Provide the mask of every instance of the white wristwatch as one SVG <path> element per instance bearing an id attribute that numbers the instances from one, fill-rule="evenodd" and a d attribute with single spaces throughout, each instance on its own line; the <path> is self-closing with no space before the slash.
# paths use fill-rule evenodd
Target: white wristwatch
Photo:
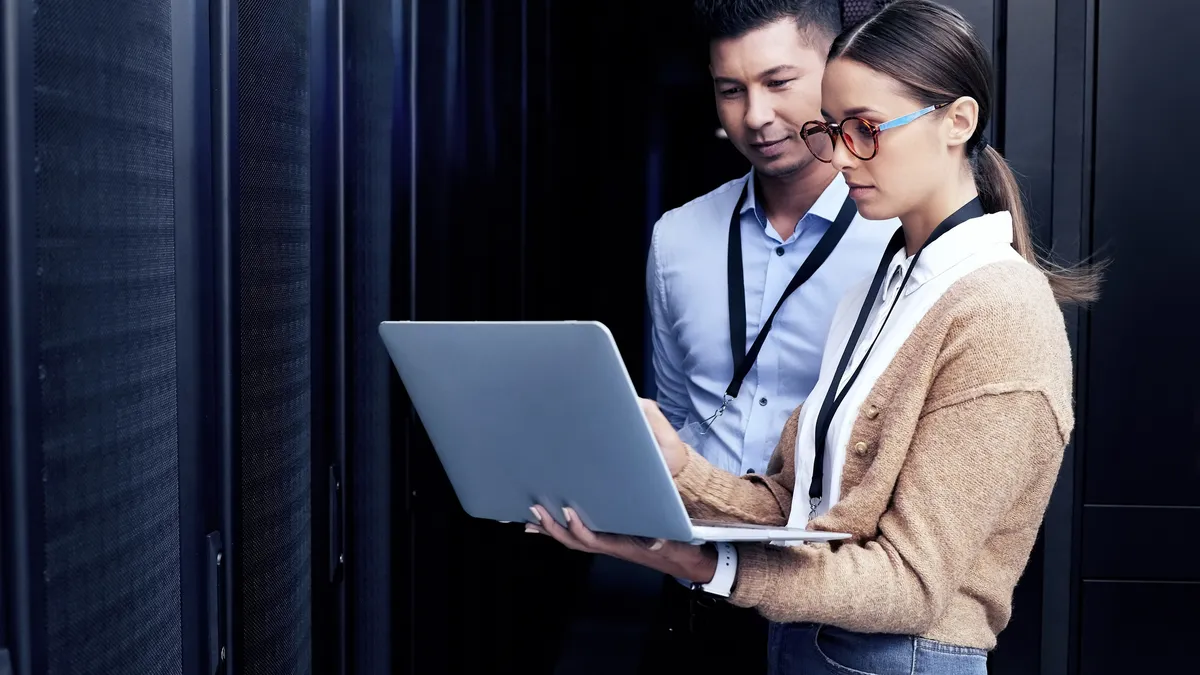
<path id="1" fill-rule="evenodd" d="M 722 542 L 715 544 L 718 556 L 717 566 L 712 580 L 704 584 L 693 584 L 693 589 L 702 591 L 712 595 L 727 598 L 731 595 L 733 585 L 736 579 L 737 561 L 737 553 L 736 548 L 733 544 Z"/>

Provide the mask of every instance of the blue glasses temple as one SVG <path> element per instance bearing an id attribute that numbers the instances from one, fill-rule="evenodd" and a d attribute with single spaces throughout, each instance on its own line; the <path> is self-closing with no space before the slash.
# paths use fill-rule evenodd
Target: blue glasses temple
<path id="1" fill-rule="evenodd" d="M 904 116 L 886 122 L 879 125 L 878 130 L 883 131 L 888 129 L 902 126 L 911 122 L 937 109 L 940 105 L 932 105 Z"/>

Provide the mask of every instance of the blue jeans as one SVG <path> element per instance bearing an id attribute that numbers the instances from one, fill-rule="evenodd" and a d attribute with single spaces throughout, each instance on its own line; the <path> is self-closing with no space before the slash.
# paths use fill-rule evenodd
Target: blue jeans
<path id="1" fill-rule="evenodd" d="M 987 675 L 987 654 L 984 650 L 949 645 L 911 636 L 856 633 L 829 626 L 809 624 L 773 624 L 769 628 L 768 673 L 775 675 Z"/>

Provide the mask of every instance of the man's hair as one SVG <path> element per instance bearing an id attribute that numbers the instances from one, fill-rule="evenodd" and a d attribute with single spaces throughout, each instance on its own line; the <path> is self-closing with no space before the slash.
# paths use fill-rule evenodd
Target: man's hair
<path id="1" fill-rule="evenodd" d="M 842 24 L 839 0 L 695 0 L 694 7 L 698 27 L 709 41 L 741 37 L 750 32 L 784 19 L 791 19 L 796 23 L 797 29 L 828 44 L 842 31 Z"/>

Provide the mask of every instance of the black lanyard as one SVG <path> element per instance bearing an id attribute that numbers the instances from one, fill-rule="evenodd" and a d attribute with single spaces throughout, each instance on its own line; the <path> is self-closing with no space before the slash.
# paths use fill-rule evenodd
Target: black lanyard
<path id="1" fill-rule="evenodd" d="M 938 225 L 914 256 L 903 278 L 900 286 L 874 338 L 861 359 L 857 367 L 839 393 L 838 387 L 859 340 L 893 258 L 905 243 L 903 230 L 898 228 L 885 250 L 849 338 L 830 383 L 817 418 L 815 433 L 815 448 L 812 478 L 809 491 L 811 511 L 810 519 L 823 496 L 824 457 L 829 428 L 834 414 L 859 375 L 870 353 L 882 332 L 883 328 L 900 298 L 921 254 L 931 243 L 956 226 L 968 220 L 986 215 L 979 199 L 975 198 L 962 207 Z"/>
<path id="2" fill-rule="evenodd" d="M 782 294 L 748 351 L 744 353 L 746 329 L 745 290 L 741 240 L 741 210 L 747 196 L 750 181 L 748 179 L 730 218 L 727 267 L 728 273 L 728 301 L 730 320 L 730 339 L 734 368 L 734 375 L 726 391 L 726 402 L 737 398 L 741 385 L 753 366 L 778 313 L 787 298 L 813 275 L 831 253 L 847 230 L 856 213 L 856 205 L 848 196 L 835 220 L 800 267 Z M 723 404 L 718 415 L 725 409 Z"/>

